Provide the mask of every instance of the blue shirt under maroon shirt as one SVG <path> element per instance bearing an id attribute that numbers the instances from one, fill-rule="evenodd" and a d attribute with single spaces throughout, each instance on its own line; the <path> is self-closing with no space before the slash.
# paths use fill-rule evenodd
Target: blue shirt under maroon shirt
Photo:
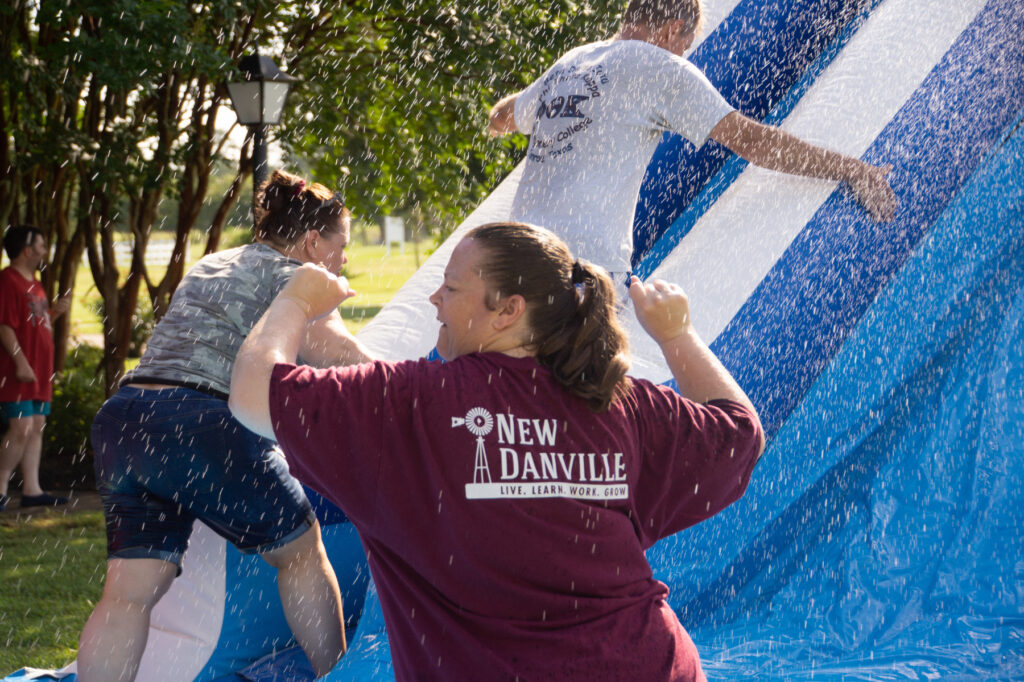
<path id="1" fill-rule="evenodd" d="M 634 378 L 628 395 L 604 413 L 593 414 L 582 400 L 568 394 L 536 360 L 489 353 L 465 355 L 447 364 L 426 361 L 382 362 L 321 370 L 284 364 L 274 368 L 269 398 L 274 429 L 295 476 L 338 504 L 360 531 L 383 608 L 397 680 L 644 681 L 704 679 L 696 649 L 666 601 L 667 586 L 654 579 L 643 552 L 656 541 L 713 515 L 743 495 L 756 459 L 760 432 L 755 419 L 743 405 L 725 400 L 696 405 L 667 388 Z"/>

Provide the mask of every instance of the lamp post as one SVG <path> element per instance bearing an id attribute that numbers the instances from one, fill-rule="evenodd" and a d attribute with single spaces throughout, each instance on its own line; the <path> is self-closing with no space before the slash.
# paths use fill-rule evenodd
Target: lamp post
<path id="1" fill-rule="evenodd" d="M 244 80 L 228 83 L 228 92 L 239 122 L 248 127 L 253 137 L 253 205 L 255 218 L 255 201 L 260 187 L 267 177 L 267 126 L 278 124 L 289 92 L 293 83 L 302 80 L 281 71 L 269 57 L 256 54 L 243 57 L 238 64 Z"/>

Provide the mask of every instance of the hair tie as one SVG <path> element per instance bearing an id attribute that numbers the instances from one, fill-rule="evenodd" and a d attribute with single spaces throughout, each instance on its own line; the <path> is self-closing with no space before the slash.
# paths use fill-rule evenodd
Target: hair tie
<path id="1" fill-rule="evenodd" d="M 582 304 L 585 298 L 587 287 L 593 283 L 593 279 L 588 274 L 583 264 L 578 259 L 573 262 L 571 277 L 571 283 L 575 294 L 577 305 Z"/>
<path id="2" fill-rule="evenodd" d="M 573 262 L 571 274 L 571 280 L 572 284 L 576 285 L 585 283 L 587 278 L 587 274 L 585 269 L 581 262 L 578 259 Z"/>
<path id="3" fill-rule="evenodd" d="M 305 187 L 305 181 L 300 179 L 293 192 L 293 197 L 298 197 L 303 191 Z"/>

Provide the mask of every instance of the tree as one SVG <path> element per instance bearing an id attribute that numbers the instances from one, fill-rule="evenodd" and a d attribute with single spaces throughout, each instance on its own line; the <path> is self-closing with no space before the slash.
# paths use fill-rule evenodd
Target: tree
<path id="1" fill-rule="evenodd" d="M 206 21 L 198 5 L 187 3 L 65 0 L 39 3 L 20 1 L 5 10 L 4 20 L 15 29 L 4 33 L 0 61 L 4 71 L 1 128 L 5 134 L 0 185 L 0 213 L 11 222 L 32 222 L 47 230 L 56 253 L 42 280 L 49 294 L 71 291 L 84 251 L 95 283 L 104 301 L 104 378 L 109 391 L 117 384 L 129 346 L 132 321 L 143 281 L 155 311 L 162 312 L 183 273 L 188 238 L 205 197 L 212 160 L 217 148 L 215 117 L 224 95 L 223 75 L 251 36 L 253 22 L 246 23 L 234 3 L 223 3 L 220 21 Z M 174 255 L 158 279 L 146 265 L 144 256 L 162 200 L 177 199 Z M 130 265 L 124 274 L 117 267 L 113 238 L 118 230 L 130 235 L 133 245 Z M 67 348 L 68 325 L 66 320 L 55 329 L 60 368 Z M 237 189 L 221 200 L 228 207 L 237 197 Z M 218 239 L 219 225 L 210 228 L 210 241 Z"/>
<path id="2" fill-rule="evenodd" d="M 605 34 L 616 18 L 619 2 L 484 2 L 467 8 L 436 0 L 417 0 L 398 7 L 389 2 L 291 3 L 244 0 L 17 0 L 0 8 L 5 29 L 0 38 L 0 126 L 5 142 L 0 152 L 0 218 L 37 224 L 48 233 L 56 253 L 43 281 L 49 295 L 71 291 L 83 253 L 104 303 L 104 380 L 110 392 L 122 373 L 142 284 L 158 319 L 183 275 L 189 236 L 196 228 L 206 232 L 206 252 L 216 250 L 224 222 L 252 171 L 248 144 L 243 149 L 232 184 L 224 196 L 209 197 L 210 175 L 221 157 L 226 134 L 215 126 L 218 112 L 227 103 L 225 83 L 241 56 L 258 47 L 305 81 L 293 92 L 284 124 L 276 129 L 291 165 L 308 168 L 320 183 L 345 187 L 350 205 L 365 216 L 416 209 L 443 225 L 452 225 L 513 163 L 523 140 L 495 142 L 485 137 L 486 111 L 493 99 L 530 81 L 570 44 Z M 150 269 L 144 252 L 156 227 L 162 201 L 177 204 L 173 220 L 174 253 L 166 269 Z M 133 242 L 128 268 L 118 268 L 113 244 L 119 232 Z M 69 326 L 66 316 L 55 329 L 59 368 L 66 352 Z M 219 206 L 210 225 L 196 225 L 203 204 L 212 200 Z"/>
<path id="3" fill-rule="evenodd" d="M 343 21 L 315 34 L 315 49 L 302 51 L 301 63 L 292 60 L 292 70 L 308 74 L 289 125 L 280 132 L 283 143 L 295 157 L 310 159 L 315 177 L 342 180 L 350 201 L 363 215 L 376 216 L 383 210 L 412 213 L 415 207 L 437 228 L 450 229 L 514 166 L 526 144 L 522 136 L 493 141 L 487 134 L 487 111 L 499 97 L 520 89 L 540 75 L 559 55 L 573 45 L 609 35 L 624 4 L 621 0 L 526 2 L 494 0 L 460 3 L 419 0 L 403 4 L 380 2 L 346 2 Z"/>

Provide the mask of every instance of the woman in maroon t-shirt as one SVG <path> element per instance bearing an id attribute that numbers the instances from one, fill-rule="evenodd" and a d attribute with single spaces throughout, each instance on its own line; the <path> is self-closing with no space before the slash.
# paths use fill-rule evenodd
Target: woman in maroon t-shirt
<path id="1" fill-rule="evenodd" d="M 306 322 L 332 310 L 346 293 L 345 286 L 326 271 L 303 265 L 258 323 L 236 357 L 229 406 L 241 422 L 258 433 L 279 439 L 295 475 L 340 504 L 361 533 L 381 598 L 398 679 L 702 680 L 696 649 L 663 598 L 668 590 L 652 578 L 642 551 L 658 539 L 714 514 L 741 496 L 764 444 L 755 408 L 690 325 L 686 294 L 672 284 L 631 282 L 630 295 L 643 328 L 658 342 L 682 394 L 628 376 L 627 340 L 616 318 L 614 285 L 603 270 L 572 258 L 564 244 L 549 231 L 518 223 L 495 223 L 471 230 L 453 252 L 441 286 L 431 297 L 441 323 L 436 347 L 448 364 L 414 361 L 319 370 L 275 363 L 293 363 Z M 465 447 L 465 430 L 477 437 L 477 459 Z"/>

